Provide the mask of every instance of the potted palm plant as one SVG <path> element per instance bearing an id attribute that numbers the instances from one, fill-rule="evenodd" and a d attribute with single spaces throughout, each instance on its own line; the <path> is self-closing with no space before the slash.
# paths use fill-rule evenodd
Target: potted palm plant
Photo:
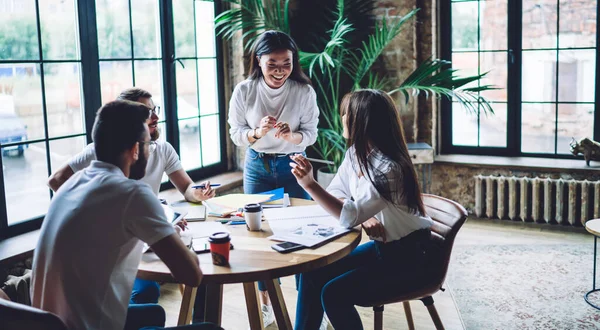
<path id="1" fill-rule="evenodd" d="M 430 59 L 422 63 L 402 83 L 394 85 L 390 78 L 372 69 L 383 51 L 402 30 L 405 23 L 413 19 L 418 9 L 413 10 L 398 18 L 385 17 L 378 22 L 373 23 L 372 31 L 360 43 L 352 42 L 356 31 L 349 19 L 349 13 L 354 10 L 362 14 L 370 14 L 373 6 L 366 6 L 365 1 L 349 0 L 337 0 L 335 7 L 329 15 L 333 27 L 324 33 L 325 40 L 314 39 L 321 47 L 310 45 L 320 50 L 310 52 L 300 51 L 300 64 L 312 80 L 321 114 L 318 138 L 312 149 L 327 165 L 319 170 L 318 177 L 327 172 L 335 173 L 343 158 L 346 147 L 342 132 L 342 124 L 339 109 L 341 98 L 348 92 L 362 88 L 370 88 L 384 90 L 390 94 L 401 93 L 404 97 L 405 102 L 419 95 L 448 97 L 463 104 L 468 111 L 476 113 L 481 109 L 488 114 L 494 112 L 485 98 L 481 97 L 479 92 L 495 88 L 486 85 L 470 87 L 487 74 L 462 77 L 457 76 L 456 70 L 452 69 L 449 62 L 435 59 Z M 260 33 L 266 30 L 279 30 L 290 34 L 290 0 L 228 0 L 237 5 L 223 12 L 215 20 L 216 32 L 226 39 L 232 39 L 236 33 L 242 32 L 246 49 L 250 49 Z"/>

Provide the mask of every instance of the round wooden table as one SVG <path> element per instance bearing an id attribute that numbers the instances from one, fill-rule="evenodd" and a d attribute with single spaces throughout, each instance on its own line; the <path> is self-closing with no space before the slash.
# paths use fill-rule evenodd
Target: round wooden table
<path id="1" fill-rule="evenodd" d="M 593 303 L 589 300 L 589 295 L 594 292 L 600 291 L 600 289 L 596 289 L 596 274 L 597 252 L 597 240 L 600 235 L 600 219 L 592 219 L 594 220 L 589 220 L 585 223 L 585 227 L 588 232 L 594 235 L 594 249 L 593 272 L 593 288 L 583 296 L 585 300 L 590 306 L 600 310 L 600 306 Z"/>
<path id="2" fill-rule="evenodd" d="M 223 289 L 223 284 L 232 283 L 243 283 L 248 314 L 251 329 L 263 329 L 262 316 L 257 289 L 256 281 L 265 281 L 275 314 L 279 329 L 293 329 L 282 294 L 278 278 L 298 274 L 319 268 L 338 260 L 347 255 L 358 245 L 361 239 L 361 231 L 356 229 L 315 249 L 305 249 L 286 254 L 277 253 L 270 246 L 277 243 L 266 238 L 273 234 L 266 220 L 262 222 L 262 232 L 249 232 L 244 225 L 226 226 L 230 232 L 234 249 L 230 251 L 230 266 L 213 266 L 210 253 L 199 254 L 200 267 L 204 275 L 202 283 L 207 285 L 207 292 L 205 308 L 205 320 L 220 325 Z M 177 283 L 164 263 L 153 253 L 145 253 L 139 265 L 137 277 L 142 279 L 163 282 Z M 196 287 L 184 287 L 178 325 L 190 324 Z M 291 198 L 291 206 L 309 205 L 315 202 Z M 214 218 L 208 217 L 206 221 L 214 221 Z"/>

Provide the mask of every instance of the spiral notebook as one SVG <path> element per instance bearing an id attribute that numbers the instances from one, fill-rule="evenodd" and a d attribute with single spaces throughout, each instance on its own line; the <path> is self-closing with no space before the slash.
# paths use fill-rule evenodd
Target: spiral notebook
<path id="1" fill-rule="evenodd" d="M 328 213 L 320 205 L 311 205 L 309 206 L 294 206 L 286 208 L 279 208 L 265 209 L 263 212 L 265 219 L 269 221 L 269 225 L 274 235 L 270 236 L 270 239 L 278 241 L 287 241 L 303 245 L 307 247 L 313 247 L 349 232 L 350 230 L 339 225 L 339 221 Z"/>

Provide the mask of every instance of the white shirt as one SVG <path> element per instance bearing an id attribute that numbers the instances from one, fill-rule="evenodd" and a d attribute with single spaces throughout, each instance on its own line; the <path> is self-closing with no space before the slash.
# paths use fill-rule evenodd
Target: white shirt
<path id="1" fill-rule="evenodd" d="M 366 175 L 359 177 L 359 165 L 356 159 L 355 150 L 352 146 L 346 153 L 345 157 L 334 178 L 326 190 L 337 198 L 345 199 L 340 216 L 340 225 L 349 228 L 356 226 L 373 217 L 383 224 L 387 242 L 397 240 L 417 230 L 431 227 L 433 223 L 430 217 L 417 215 L 408 211 L 408 207 L 395 205 L 384 199 Z M 376 149 L 368 156 L 371 165 L 384 173 L 388 180 L 398 180 L 397 176 L 391 169 L 390 164 L 391 160 Z M 370 239 L 381 240 L 381 238 L 374 238 Z"/>
<path id="2" fill-rule="evenodd" d="M 43 224 L 33 260 L 32 306 L 57 314 L 70 329 L 123 329 L 133 284 L 141 257 L 143 244 L 141 240 L 151 245 L 176 232 L 167 220 L 159 201 L 146 184 L 126 178 L 119 168 L 111 164 L 94 160 L 89 167 L 77 173 L 61 187 L 52 200 Z"/>
<path id="3" fill-rule="evenodd" d="M 158 195 L 163 174 L 164 172 L 168 175 L 182 168 L 178 155 L 170 143 L 162 140 L 156 140 L 157 144 L 156 148 L 149 156 L 145 175 L 140 181 L 144 182 L 150 185 L 155 195 Z M 83 151 L 73 157 L 68 164 L 75 173 L 89 166 L 92 161 L 97 159 L 93 142 L 85 147 Z"/>
<path id="4" fill-rule="evenodd" d="M 261 119 L 269 115 L 274 117 L 279 121 L 287 122 L 292 132 L 297 132 L 303 135 L 301 143 L 297 145 L 275 137 L 276 129 L 272 129 L 264 136 L 253 143 L 251 147 L 257 152 L 272 153 L 285 153 L 302 152 L 316 141 L 319 110 L 316 101 L 316 94 L 311 86 L 287 79 L 283 86 L 277 89 L 270 88 L 262 77 L 254 80 L 248 79 L 238 84 L 235 88 L 231 98 L 229 112 L 230 135 L 233 142 L 238 146 L 249 146 L 248 135 L 249 131 L 259 127 Z"/>

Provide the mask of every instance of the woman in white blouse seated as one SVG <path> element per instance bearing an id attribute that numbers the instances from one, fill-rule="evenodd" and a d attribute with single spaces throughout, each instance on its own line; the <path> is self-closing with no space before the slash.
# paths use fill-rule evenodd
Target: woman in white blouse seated
<path id="1" fill-rule="evenodd" d="M 335 178 L 326 191 L 313 179 L 311 164 L 301 155 L 293 157 L 292 172 L 301 186 L 325 209 L 340 220 L 341 225 L 350 228 L 361 224 L 372 240 L 357 247 L 350 255 L 326 267 L 301 275 L 296 315 L 295 330 L 318 329 L 324 310 L 335 329 L 363 329 L 359 315 L 354 306 L 361 303 L 393 297 L 396 284 L 419 275 L 420 268 L 425 264 L 425 252 L 429 239 L 432 220 L 426 215 L 415 171 L 408 152 L 398 111 L 390 97 L 383 92 L 374 90 L 360 90 L 345 96 L 341 105 L 342 120 L 344 124 L 344 136 L 348 142 L 349 148 Z"/>

